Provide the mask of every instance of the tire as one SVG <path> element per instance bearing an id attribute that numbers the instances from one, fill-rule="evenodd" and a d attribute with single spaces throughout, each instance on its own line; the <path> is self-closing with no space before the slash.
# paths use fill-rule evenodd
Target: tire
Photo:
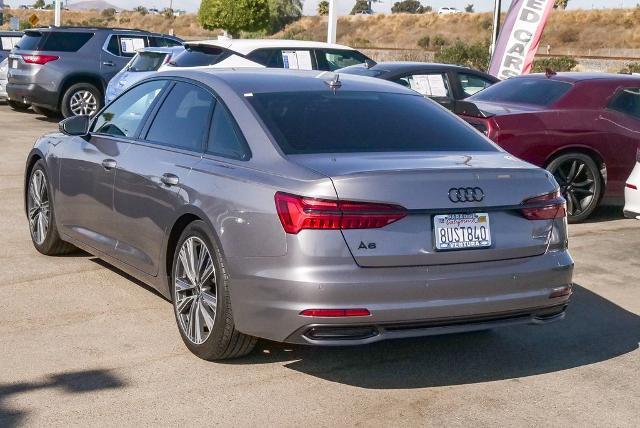
<path id="1" fill-rule="evenodd" d="M 41 253 L 49 256 L 66 254 L 75 251 L 75 247 L 61 239 L 56 226 L 54 205 L 51 199 L 52 191 L 43 160 L 38 160 L 31 170 L 25 191 L 27 202 L 27 214 L 29 225 L 30 234 L 34 247 Z"/>
<path id="2" fill-rule="evenodd" d="M 31 106 L 32 110 L 36 113 L 44 116 L 48 118 L 57 118 L 59 117 L 59 113 L 57 111 L 48 109 L 46 108 L 35 106 Z"/>
<path id="3" fill-rule="evenodd" d="M 8 99 L 7 103 L 11 109 L 15 111 L 24 112 L 28 110 L 31 106 L 29 104 L 25 104 L 17 101 L 9 100 Z"/>
<path id="4" fill-rule="evenodd" d="M 559 183 L 563 197 L 567 200 L 567 214 L 569 223 L 579 223 L 587 219 L 595 210 L 598 206 L 603 192 L 603 182 L 600 170 L 594 160 L 588 155 L 581 153 L 568 153 L 557 157 L 551 161 L 546 169 L 551 172 Z"/>
<path id="5" fill-rule="evenodd" d="M 68 87 L 63 96 L 61 104 L 61 112 L 65 119 L 66 118 L 83 114 L 87 114 L 93 117 L 103 107 L 104 103 L 103 96 L 100 90 L 93 85 L 88 83 L 78 83 Z M 79 101 L 81 105 L 74 104 Z M 83 99 L 85 104 L 81 104 Z"/>
<path id="6" fill-rule="evenodd" d="M 229 292 L 229 280 L 220 248 L 209 237 L 206 224 L 198 220 L 189 224 L 182 233 L 175 250 L 170 278 L 170 284 L 175 317 L 180 334 L 187 348 L 197 356 L 205 360 L 211 361 L 241 357 L 251 352 L 256 344 L 256 338 L 241 333 L 235 329 Z M 190 251 L 193 256 L 193 266 L 203 267 L 189 273 L 185 267 L 188 263 Z"/>

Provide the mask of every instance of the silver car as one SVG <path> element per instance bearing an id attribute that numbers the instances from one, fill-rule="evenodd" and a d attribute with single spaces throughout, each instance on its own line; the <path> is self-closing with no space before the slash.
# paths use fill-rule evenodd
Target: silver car
<path id="1" fill-rule="evenodd" d="M 562 319 L 571 293 L 573 262 L 567 248 L 566 205 L 551 174 L 509 155 L 438 104 L 394 83 L 355 76 L 339 76 L 325 71 L 247 70 L 178 70 L 162 72 L 133 86 L 91 120 L 84 115 L 61 121 L 61 132 L 39 138 L 28 158 L 25 177 L 26 208 L 32 240 L 38 252 L 51 255 L 82 248 L 152 286 L 173 302 L 178 328 L 188 349 L 208 361 L 248 354 L 258 338 L 300 344 L 327 345 L 355 345 L 390 339 L 484 329 L 521 323 L 540 324 Z"/>
<path id="2" fill-rule="evenodd" d="M 0 101 L 7 101 L 8 97 L 6 89 L 6 86 L 8 82 L 7 78 L 8 72 L 8 58 L 4 58 L 0 63 Z"/>

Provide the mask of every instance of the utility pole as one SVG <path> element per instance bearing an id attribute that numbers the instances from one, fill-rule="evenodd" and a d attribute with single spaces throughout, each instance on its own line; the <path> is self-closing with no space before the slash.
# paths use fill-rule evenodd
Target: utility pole
<path id="1" fill-rule="evenodd" d="M 500 27 L 501 13 L 501 0 L 495 0 L 494 7 L 494 12 L 493 25 L 491 49 L 491 56 L 494 53 L 499 34 Z"/>
<path id="2" fill-rule="evenodd" d="M 336 6 L 336 0 L 329 0 L 328 28 L 327 39 L 327 43 L 336 43 L 336 34 L 337 22 L 338 14 Z"/>
<path id="3" fill-rule="evenodd" d="M 58 28 L 61 24 L 61 6 L 62 0 L 55 0 L 55 6 L 54 25 Z"/>

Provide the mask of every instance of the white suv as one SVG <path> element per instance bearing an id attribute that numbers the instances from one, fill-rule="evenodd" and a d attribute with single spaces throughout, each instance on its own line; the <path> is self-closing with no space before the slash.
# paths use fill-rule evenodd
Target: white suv
<path id="1" fill-rule="evenodd" d="M 455 8 L 451 7 L 443 7 L 438 10 L 438 15 L 455 14 L 462 13 L 461 11 Z"/>

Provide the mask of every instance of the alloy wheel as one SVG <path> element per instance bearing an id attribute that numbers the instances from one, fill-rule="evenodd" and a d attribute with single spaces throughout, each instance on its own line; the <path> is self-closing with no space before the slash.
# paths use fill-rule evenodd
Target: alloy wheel
<path id="1" fill-rule="evenodd" d="M 29 185 L 27 208 L 31 234 L 32 238 L 37 245 L 42 245 L 46 238 L 49 227 L 50 219 L 50 209 L 46 178 L 42 170 L 36 169 L 32 175 Z"/>
<path id="2" fill-rule="evenodd" d="M 561 192 L 567 203 L 567 214 L 570 216 L 577 216 L 581 214 L 590 207 L 594 200 L 597 185 L 594 171 L 582 160 L 573 158 L 574 159 L 568 159 L 557 167 L 553 173 L 560 186 Z"/>
<path id="3" fill-rule="evenodd" d="M 202 344 L 210 335 L 214 325 L 216 315 L 217 293 L 216 273 L 212 257 L 206 245 L 200 238 L 193 236 L 186 239 L 180 249 L 174 273 L 174 291 L 175 308 L 180 327 L 185 335 L 193 344 Z"/>
<path id="4" fill-rule="evenodd" d="M 89 91 L 85 90 L 81 90 L 74 93 L 71 97 L 69 102 L 69 106 L 72 113 L 77 116 L 80 115 L 87 115 L 92 116 L 97 113 L 98 107 L 98 101 L 93 93 Z"/>

